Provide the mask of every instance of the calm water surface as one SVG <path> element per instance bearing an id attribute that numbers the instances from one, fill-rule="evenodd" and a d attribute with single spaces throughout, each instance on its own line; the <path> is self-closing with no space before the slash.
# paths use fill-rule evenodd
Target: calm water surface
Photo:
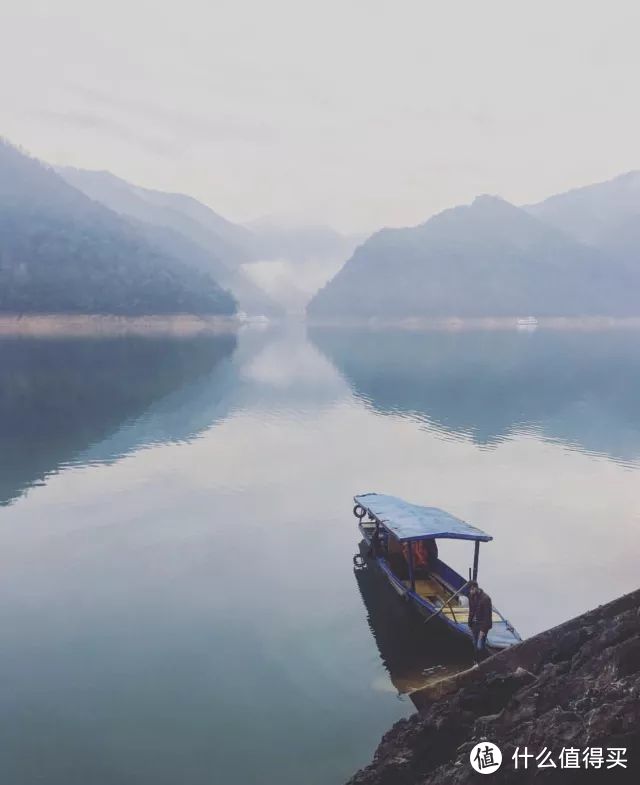
<path id="1" fill-rule="evenodd" d="M 640 333 L 628 332 L 442 333 L 371 332 L 294 328 L 197 339 L 0 340 L 0 670 L 0 757 L 3 782 L 89 785 L 338 785 L 369 758 L 383 731 L 414 708 L 406 693 L 435 675 L 464 666 L 464 657 L 416 627 L 372 575 L 354 575 L 351 559 L 359 540 L 351 513 L 351 495 L 376 489 L 447 509 L 494 534 L 495 541 L 481 548 L 480 577 L 499 606 L 525 637 L 636 587 L 640 533 Z M 464 543 L 443 544 L 441 554 L 465 574 L 472 554 Z"/>

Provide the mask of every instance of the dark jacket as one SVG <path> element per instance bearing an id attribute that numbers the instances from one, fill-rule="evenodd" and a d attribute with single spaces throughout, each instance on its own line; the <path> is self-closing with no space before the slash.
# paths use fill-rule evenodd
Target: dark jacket
<path id="1" fill-rule="evenodd" d="M 488 632 L 492 625 L 492 602 L 490 596 L 480 589 L 473 597 L 469 597 L 469 626 L 472 627 L 476 626 L 480 631 Z"/>

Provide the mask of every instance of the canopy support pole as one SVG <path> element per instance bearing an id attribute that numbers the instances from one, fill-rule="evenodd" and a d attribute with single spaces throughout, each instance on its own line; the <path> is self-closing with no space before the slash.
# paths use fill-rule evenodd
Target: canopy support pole
<path id="1" fill-rule="evenodd" d="M 473 580 L 477 582 L 478 569 L 479 553 L 479 549 L 480 543 L 477 539 L 475 542 L 474 552 L 473 573 Z"/>
<path id="2" fill-rule="evenodd" d="M 409 540 L 408 547 L 408 556 L 409 576 L 411 589 L 415 594 L 415 582 L 414 563 L 413 542 Z"/>

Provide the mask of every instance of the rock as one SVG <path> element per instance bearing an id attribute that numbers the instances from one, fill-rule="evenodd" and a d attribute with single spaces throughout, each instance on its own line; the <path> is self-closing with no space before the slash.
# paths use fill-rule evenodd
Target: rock
<path id="1" fill-rule="evenodd" d="M 555 783 L 602 782 L 608 785 L 639 782 L 640 724 L 640 589 L 545 632 L 486 660 L 479 666 L 437 683 L 413 695 L 421 707 L 417 714 L 396 724 L 384 737 L 370 765 L 356 774 L 347 785 L 464 785 L 480 780 L 468 761 L 470 752 L 479 741 L 488 740 L 501 747 L 503 762 L 490 781 L 496 783 Z M 578 769 L 560 768 L 561 748 L 603 748 L 606 762 L 607 748 L 626 747 L 627 768 L 585 768 L 581 757 Z M 534 757 L 526 769 L 514 769 L 513 753 L 526 747 L 536 756 L 548 747 L 558 768 L 539 768 Z"/>

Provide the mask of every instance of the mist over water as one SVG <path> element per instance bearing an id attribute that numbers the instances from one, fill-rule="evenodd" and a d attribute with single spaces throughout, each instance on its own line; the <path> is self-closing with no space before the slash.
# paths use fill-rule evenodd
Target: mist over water
<path id="1" fill-rule="evenodd" d="M 464 659 L 393 611 L 395 598 L 364 576 L 354 576 L 351 560 L 360 540 L 351 513 L 353 493 L 379 490 L 447 509 L 491 533 L 495 540 L 481 547 L 480 578 L 498 606 L 525 637 L 636 587 L 640 520 L 640 334 L 633 331 L 579 332 L 375 332 L 295 327 L 196 339 L 0 340 L 0 621 L 3 631 L 0 753 L 5 780 L 26 785 L 46 780 L 74 785 L 110 785 L 114 782 L 247 785 L 340 784 L 369 758 L 383 731 L 414 708 L 406 693 L 441 669 L 463 667 Z M 464 543 L 442 543 L 441 556 L 465 574 L 473 553 Z"/>

